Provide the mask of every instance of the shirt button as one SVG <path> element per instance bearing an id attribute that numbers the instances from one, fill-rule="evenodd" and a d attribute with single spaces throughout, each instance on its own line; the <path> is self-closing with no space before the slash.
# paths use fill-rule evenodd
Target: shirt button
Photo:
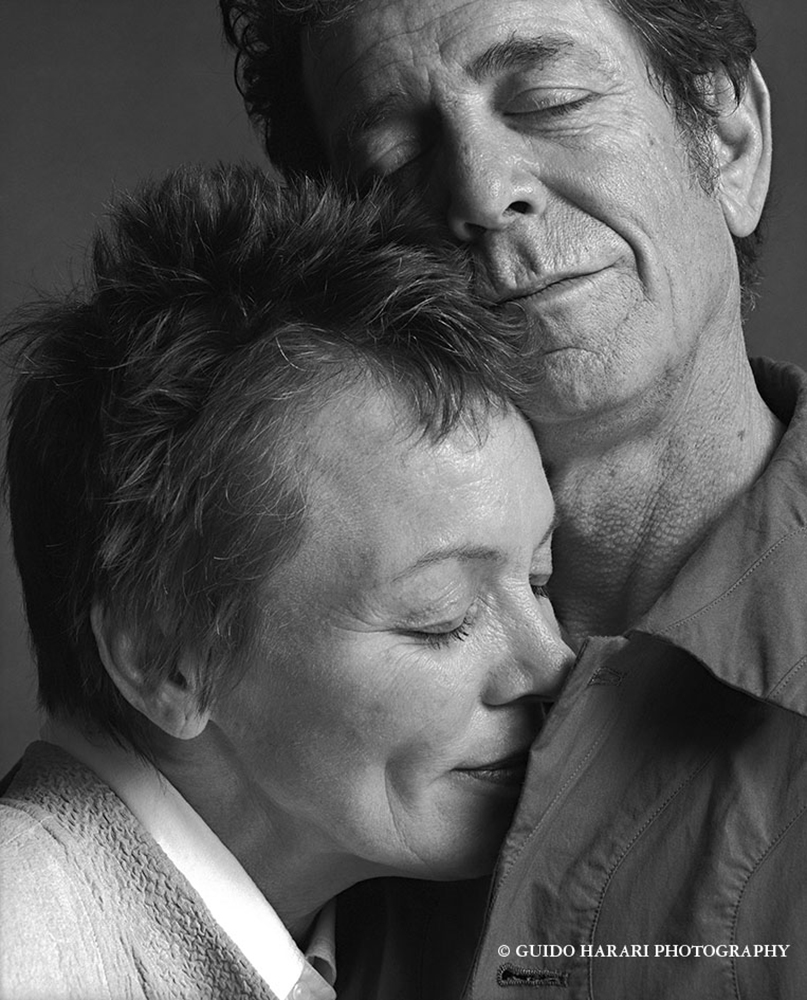
<path id="1" fill-rule="evenodd" d="M 290 1000 L 304 1000 L 306 993 L 305 987 L 302 983 L 298 982 L 293 988 L 290 994 Z"/>

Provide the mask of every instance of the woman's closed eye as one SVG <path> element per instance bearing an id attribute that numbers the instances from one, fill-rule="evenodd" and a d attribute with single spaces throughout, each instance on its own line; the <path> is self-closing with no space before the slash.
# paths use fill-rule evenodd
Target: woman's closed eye
<path id="1" fill-rule="evenodd" d="M 475 608 L 471 607 L 461 618 L 432 624 L 418 628 L 405 629 L 405 634 L 414 638 L 431 647 L 440 648 L 448 646 L 457 641 L 462 641 L 469 637 L 476 615 Z"/>
<path id="2" fill-rule="evenodd" d="M 470 633 L 471 618 L 466 617 L 459 625 L 446 631 L 436 632 L 425 632 L 419 634 L 430 646 L 441 648 L 449 645 L 455 641 L 462 641 L 468 637 Z"/>

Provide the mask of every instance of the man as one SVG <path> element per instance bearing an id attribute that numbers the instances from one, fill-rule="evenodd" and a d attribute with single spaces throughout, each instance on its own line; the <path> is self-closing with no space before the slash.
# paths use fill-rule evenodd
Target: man
<path id="1" fill-rule="evenodd" d="M 538 744 L 522 803 L 504 847 L 467 996 L 489 998 L 511 985 L 556 987 L 564 997 L 802 996 L 807 967 L 795 944 L 807 917 L 807 872 L 802 849 L 807 811 L 807 703 L 804 595 L 807 456 L 803 439 L 804 376 L 792 367 L 748 363 L 743 346 L 741 305 L 752 289 L 758 229 L 770 178 L 770 128 L 767 90 L 753 63 L 754 29 L 736 0 L 363 0 L 344 13 L 339 2 L 289 5 L 222 0 L 230 37 L 240 48 L 242 89 L 277 164 L 290 171 L 327 169 L 361 186 L 379 175 L 400 191 L 416 190 L 477 265 L 480 285 L 506 310 L 521 311 L 539 352 L 529 411 L 560 511 L 552 592 L 561 621 L 573 636 L 623 636 L 587 644 Z"/>

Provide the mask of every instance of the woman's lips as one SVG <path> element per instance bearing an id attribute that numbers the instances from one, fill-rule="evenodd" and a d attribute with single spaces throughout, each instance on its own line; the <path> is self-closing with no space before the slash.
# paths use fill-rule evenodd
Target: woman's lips
<path id="1" fill-rule="evenodd" d="M 523 782 L 526 771 L 529 753 L 525 750 L 501 759 L 471 767 L 464 767 L 454 769 L 459 773 L 478 780 L 498 784 L 520 786 Z"/>

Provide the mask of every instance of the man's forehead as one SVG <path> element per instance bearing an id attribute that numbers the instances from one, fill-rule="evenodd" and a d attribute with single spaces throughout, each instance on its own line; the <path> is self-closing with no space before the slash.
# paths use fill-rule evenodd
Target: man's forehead
<path id="1" fill-rule="evenodd" d="M 336 24 L 310 29 L 303 39 L 303 58 L 307 88 L 315 106 L 345 99 L 364 89 L 374 89 L 385 78 L 391 83 L 398 78 L 422 75 L 439 66 L 446 66 L 475 80 L 527 61 L 534 67 L 561 58 L 595 65 L 608 60 L 610 48 L 623 46 L 631 31 L 605 0 L 363 0 Z"/>
<path id="2" fill-rule="evenodd" d="M 627 25 L 608 0 L 361 0 L 349 6 L 339 18 L 310 26 L 302 32 L 304 54 L 327 52 L 330 58 L 341 52 L 345 69 L 360 63 L 369 50 L 382 49 L 388 44 L 400 52 L 405 49 L 408 41 L 417 47 L 426 46 L 431 42 L 441 57 L 449 59 L 456 47 L 460 52 L 470 39 L 505 38 L 512 34 L 563 34 L 565 24 L 598 28 L 604 17 Z"/>

